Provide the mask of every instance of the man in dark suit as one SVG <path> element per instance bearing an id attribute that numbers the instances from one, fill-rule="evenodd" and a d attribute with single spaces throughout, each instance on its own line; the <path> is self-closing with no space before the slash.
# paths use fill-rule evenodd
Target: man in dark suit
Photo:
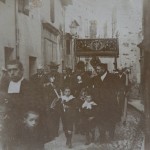
<path id="1" fill-rule="evenodd" d="M 59 87 L 59 89 L 62 85 L 62 77 L 61 73 L 58 72 L 59 67 L 60 65 L 54 62 L 50 62 L 50 64 L 48 65 L 50 69 L 50 73 L 49 73 L 51 77 L 52 75 L 55 79 L 55 83 L 56 87 Z"/>
<path id="2" fill-rule="evenodd" d="M 125 97 L 126 89 L 126 74 L 125 76 L 123 68 L 119 68 L 121 69 L 118 69 L 118 74 L 116 74 L 116 78 L 117 84 L 118 92 L 117 96 L 119 105 L 119 109 L 120 119 L 122 117 L 124 106 Z"/>
<path id="3" fill-rule="evenodd" d="M 90 85 L 90 76 L 88 74 L 85 70 L 85 63 L 83 61 L 79 61 L 76 65 L 75 73 L 73 74 L 72 81 L 72 89 L 74 90 L 74 94 L 77 98 L 79 96 L 82 89 L 84 88 L 88 88 Z"/>
<path id="4" fill-rule="evenodd" d="M 69 87 L 71 87 L 72 83 L 71 84 L 73 74 L 72 73 L 72 69 L 70 68 L 65 68 L 67 69 L 63 69 L 62 76 L 62 88 L 64 88 L 68 86 Z"/>
<path id="5" fill-rule="evenodd" d="M 8 62 L 7 67 L 8 73 L 10 80 L 9 79 L 5 90 L 5 91 L 8 95 L 8 106 L 12 107 L 10 108 L 17 112 L 18 111 L 22 111 L 26 106 L 31 104 L 34 96 L 33 94 L 33 90 L 32 90 L 30 82 L 23 77 L 23 73 L 24 71 L 23 66 L 21 62 L 17 60 L 10 60 L 12 61 Z"/>
<path id="6" fill-rule="evenodd" d="M 117 91 L 116 89 L 115 80 L 114 76 L 107 71 L 107 64 L 99 63 L 96 67 L 97 76 L 93 77 L 93 88 L 96 102 L 98 105 L 98 111 L 97 118 L 100 134 L 100 142 L 104 142 L 107 140 L 106 133 L 107 131 L 109 134 L 109 139 L 113 139 L 114 137 L 115 126 L 118 119 L 117 107 L 118 107 L 116 96 Z"/>
<path id="7" fill-rule="evenodd" d="M 59 134 L 60 116 L 59 110 L 50 108 L 53 107 L 51 106 L 55 103 L 55 99 L 57 101 L 59 99 L 60 93 L 60 89 L 62 86 L 62 77 L 60 73 L 58 72 L 59 64 L 57 64 L 54 62 L 50 62 L 49 66 L 50 68 L 50 72 L 47 76 L 47 81 L 44 85 L 45 89 L 44 90 L 45 99 L 47 107 L 47 121 L 49 126 L 48 127 L 48 132 L 52 135 L 47 135 L 49 136 L 47 140 L 51 140 L 51 138 L 57 137 Z M 50 133 L 52 130 L 52 134 Z"/>
<path id="8" fill-rule="evenodd" d="M 8 144 L 8 148 L 10 145 L 10 150 L 13 150 L 13 140 L 18 129 L 16 129 L 17 125 L 21 119 L 23 115 L 25 109 L 34 104 L 33 97 L 35 96 L 32 94 L 32 90 L 29 81 L 26 80 L 23 76 L 23 72 L 24 72 L 22 63 L 20 61 L 16 60 L 10 60 L 7 65 L 7 69 L 10 81 L 9 79 L 7 83 L 6 84 L 5 89 L 3 89 L 7 95 L 7 102 L 6 106 L 7 112 L 7 118 L 5 121 L 5 129 L 6 133 L 5 134 L 7 137 L 6 143 Z"/>
<path id="9" fill-rule="evenodd" d="M 74 74 L 72 76 L 71 83 L 71 87 L 73 90 L 73 95 L 77 98 L 79 99 L 81 92 L 85 87 L 85 89 L 88 88 L 90 85 L 90 78 L 86 71 L 85 70 L 85 63 L 83 61 L 79 61 L 76 65 Z M 78 106 L 76 110 L 75 123 L 75 133 L 79 133 L 80 131 L 80 114 Z"/>
<path id="10" fill-rule="evenodd" d="M 39 64 L 37 68 L 37 73 L 31 76 L 30 80 L 32 85 L 32 89 L 33 88 L 37 99 L 39 103 L 39 107 L 42 107 L 40 108 L 41 110 L 45 109 L 44 102 L 44 84 L 46 81 L 46 77 L 47 77 L 44 73 L 44 69 L 43 65 Z"/>

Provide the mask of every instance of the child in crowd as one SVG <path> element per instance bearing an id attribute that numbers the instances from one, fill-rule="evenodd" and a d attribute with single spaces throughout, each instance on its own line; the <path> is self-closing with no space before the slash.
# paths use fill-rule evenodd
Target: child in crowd
<path id="1" fill-rule="evenodd" d="M 85 133 L 86 138 L 86 142 L 85 144 L 87 145 L 91 143 L 89 142 L 94 142 L 95 136 L 95 131 L 96 121 L 95 116 L 96 118 L 97 104 L 93 101 L 92 94 L 89 92 L 87 92 L 85 97 L 85 101 L 82 105 L 81 110 L 81 115 L 82 127 Z"/>
<path id="2" fill-rule="evenodd" d="M 74 96 L 72 95 L 71 94 L 71 89 L 69 87 L 65 87 L 64 90 L 63 95 L 61 96 L 62 112 L 62 118 L 63 128 L 65 133 L 66 139 L 66 145 L 70 148 L 72 148 L 72 142 L 73 126 L 75 113 L 76 101 Z"/>
<path id="3" fill-rule="evenodd" d="M 18 128 L 18 131 L 16 131 L 15 144 L 15 150 L 44 150 L 44 138 L 41 133 L 41 130 L 39 130 L 39 113 L 35 110 L 29 110 L 27 111 L 26 111 L 23 118 L 21 123 L 20 124 Z"/>

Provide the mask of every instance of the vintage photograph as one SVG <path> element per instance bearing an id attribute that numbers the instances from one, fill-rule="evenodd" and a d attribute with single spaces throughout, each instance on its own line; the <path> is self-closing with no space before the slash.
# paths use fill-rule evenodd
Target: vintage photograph
<path id="1" fill-rule="evenodd" d="M 150 42 L 150 4 L 150 0 L 0 0 L 0 150 L 106 150 L 149 150 L 150 146 Z"/>

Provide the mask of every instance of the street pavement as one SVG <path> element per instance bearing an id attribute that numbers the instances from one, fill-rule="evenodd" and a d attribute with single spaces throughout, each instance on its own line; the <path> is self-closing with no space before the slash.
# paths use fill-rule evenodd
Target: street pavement
<path id="1" fill-rule="evenodd" d="M 144 138 L 143 127 L 144 120 L 143 113 L 133 106 L 135 106 L 137 106 L 137 103 L 134 105 L 135 103 L 134 101 L 132 106 L 128 105 L 127 114 L 126 125 L 123 125 L 120 121 L 116 126 L 115 137 L 113 141 L 107 143 L 101 144 L 99 144 L 99 142 L 98 138 L 99 134 L 98 129 L 96 129 L 96 139 L 94 143 L 92 143 L 89 145 L 88 146 L 84 145 L 85 141 L 85 137 L 83 135 L 75 134 L 73 136 L 73 141 L 72 139 L 73 145 L 73 146 L 72 150 L 143 150 L 143 142 Z M 64 134 L 62 130 L 62 126 L 61 124 L 59 136 L 54 140 L 50 142 L 45 144 L 45 150 L 68 150 L 65 143 L 66 143 L 66 140 Z"/>
<path id="2" fill-rule="evenodd" d="M 74 134 L 73 137 L 73 141 L 72 139 L 73 146 L 72 150 L 141 150 L 142 148 L 142 147 L 144 136 L 143 129 L 142 131 L 143 125 L 143 114 L 135 109 L 135 108 L 128 105 L 127 114 L 126 125 L 123 125 L 120 121 L 116 126 L 115 136 L 114 140 L 107 143 L 101 144 L 99 144 L 98 135 L 98 130 L 96 130 L 96 137 L 97 137 L 95 142 L 88 145 L 89 146 L 84 145 L 85 141 L 85 137 L 82 135 Z M 61 127 L 60 131 L 60 135 L 54 140 L 50 142 L 45 144 L 45 149 L 48 150 L 68 150 L 68 149 L 65 144 L 66 140 Z"/>

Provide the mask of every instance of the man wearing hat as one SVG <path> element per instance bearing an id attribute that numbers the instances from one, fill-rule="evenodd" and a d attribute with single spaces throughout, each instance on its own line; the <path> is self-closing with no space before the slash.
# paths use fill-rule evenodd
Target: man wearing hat
<path id="1" fill-rule="evenodd" d="M 43 100 L 43 95 L 44 97 L 43 92 L 44 83 L 46 79 L 46 77 L 44 73 L 44 68 L 42 64 L 39 64 L 37 67 L 37 73 L 31 76 L 30 80 L 35 91 L 36 93 L 34 94 L 38 96 L 36 97 L 41 100 Z"/>
<path id="2" fill-rule="evenodd" d="M 45 96 L 46 100 L 45 98 L 48 107 L 50 110 L 50 106 L 52 105 L 53 100 L 58 99 L 60 95 L 60 89 L 62 86 L 62 80 L 61 76 L 62 77 L 60 73 L 58 72 L 59 64 L 57 64 L 54 62 L 50 62 L 49 66 L 50 68 L 50 72 L 47 76 L 46 83 L 44 85 L 45 89 L 44 92 Z M 55 110 L 54 109 L 50 115 L 49 113 L 49 109 L 47 113 L 48 115 L 48 117 L 51 122 L 51 125 L 52 129 L 48 129 L 48 132 L 53 131 L 53 137 L 57 137 L 59 133 L 57 132 L 59 132 L 60 116 L 59 111 Z"/>
<path id="3" fill-rule="evenodd" d="M 74 74 L 73 77 L 72 81 L 73 87 L 75 93 L 74 93 L 76 97 L 78 97 L 80 93 L 83 88 L 86 88 L 90 86 L 90 78 L 87 72 L 85 72 L 85 63 L 83 61 L 79 61 L 76 65 L 76 69 Z"/>
<path id="4" fill-rule="evenodd" d="M 72 69 L 70 68 L 65 68 L 64 70 L 63 68 L 62 77 L 62 88 L 67 87 L 67 86 L 71 87 L 72 83 L 71 84 L 72 76 Z"/>
<path id="5" fill-rule="evenodd" d="M 89 87 L 90 85 L 90 78 L 88 74 L 85 70 L 85 63 L 82 61 L 80 61 L 76 64 L 75 68 L 75 72 L 72 77 L 71 81 L 72 87 L 74 93 L 73 93 L 75 97 L 79 98 L 80 95 L 82 90 L 82 89 L 86 88 L 85 89 Z M 80 115 L 78 107 L 76 110 L 75 125 L 75 133 L 79 133 L 80 131 L 79 132 L 80 128 L 80 119 L 79 121 Z"/>
<path id="6" fill-rule="evenodd" d="M 6 110 L 7 108 L 7 116 L 8 116 L 5 120 L 5 131 L 8 131 L 5 133 L 6 137 L 4 145 L 7 144 L 8 146 L 8 150 L 13 150 L 13 147 L 12 147 L 14 140 L 14 138 L 15 134 L 16 136 L 17 126 L 20 120 L 23 116 L 24 110 L 30 106 L 33 102 L 33 99 L 34 95 L 32 92 L 32 90 L 31 85 L 29 81 L 25 79 L 23 75 L 24 71 L 22 63 L 18 60 L 10 60 L 7 65 L 7 69 L 9 77 L 9 79 L 5 87 L 2 91 L 6 93 L 7 97 Z"/>
<path id="7" fill-rule="evenodd" d="M 50 62 L 50 64 L 48 65 L 50 69 L 50 73 L 52 77 L 53 75 L 55 78 L 55 85 L 58 87 L 60 87 L 62 83 L 61 76 L 61 75 L 58 71 L 60 64 L 58 64 L 55 62 Z"/>
<path id="8" fill-rule="evenodd" d="M 116 92 L 116 87 L 114 75 L 109 73 L 107 69 L 107 64 L 101 63 L 100 63 L 96 65 L 96 68 L 97 76 L 93 77 L 93 90 L 96 101 L 96 102 L 98 105 L 98 109 L 97 120 L 99 128 L 100 134 L 100 141 L 101 143 L 106 141 L 107 140 L 106 136 L 106 132 L 110 133 L 109 134 L 109 139 L 113 140 L 116 122 L 118 121 L 117 105 Z"/>
<path id="9" fill-rule="evenodd" d="M 120 119 L 121 119 L 123 112 L 124 104 L 125 96 L 126 82 L 126 74 L 125 76 L 123 68 L 118 68 L 118 73 L 116 75 L 117 84 L 118 88 L 118 92 L 117 96 L 119 105 L 119 109 Z"/>
<path id="10" fill-rule="evenodd" d="M 44 91 L 44 84 L 46 81 L 46 77 L 47 77 L 44 73 L 44 66 L 42 64 L 38 64 L 37 69 L 37 73 L 36 73 L 30 77 L 30 81 L 32 86 L 33 91 L 32 89 L 33 94 L 34 93 L 36 101 L 37 107 L 39 111 L 40 115 L 40 123 L 39 125 L 41 129 L 41 131 L 43 131 L 46 136 L 47 134 L 47 132 L 45 128 L 46 120 L 46 105 Z"/>
<path id="11" fill-rule="evenodd" d="M 124 69 L 122 68 L 118 68 L 118 73 L 116 74 L 117 88 L 118 88 L 117 99 L 119 104 L 119 108 L 120 120 L 124 123 L 125 123 L 123 119 L 124 119 L 123 117 L 125 112 L 124 111 L 126 106 L 125 103 L 125 99 L 129 93 L 130 87 L 130 82 L 128 77 L 128 73 L 124 72 L 126 71 L 125 67 Z"/>

